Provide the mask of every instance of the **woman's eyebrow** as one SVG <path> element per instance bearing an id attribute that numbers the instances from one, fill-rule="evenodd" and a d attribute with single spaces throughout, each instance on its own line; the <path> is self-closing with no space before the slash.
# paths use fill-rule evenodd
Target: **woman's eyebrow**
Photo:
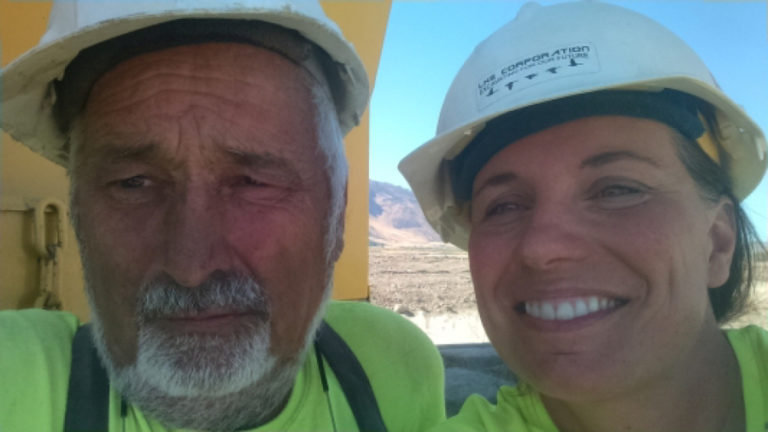
<path id="1" fill-rule="evenodd" d="M 591 156 L 583 161 L 580 166 L 583 168 L 587 167 L 594 168 L 608 164 L 627 159 L 640 161 L 651 165 L 655 167 L 659 167 L 658 162 L 648 157 L 640 155 L 631 151 L 614 151 L 610 152 L 606 152 Z"/>
<path id="2" fill-rule="evenodd" d="M 478 188 L 472 192 L 472 196 L 475 196 L 479 194 L 484 190 L 488 188 L 505 184 L 512 182 L 518 179 L 518 177 L 515 173 L 511 172 L 505 172 L 493 176 L 487 179 L 480 184 Z"/>

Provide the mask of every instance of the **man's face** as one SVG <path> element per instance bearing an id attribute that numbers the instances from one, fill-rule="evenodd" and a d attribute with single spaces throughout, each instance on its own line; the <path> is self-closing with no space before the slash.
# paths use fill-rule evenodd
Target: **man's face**
<path id="1" fill-rule="evenodd" d="M 140 352 L 140 332 L 146 332 L 163 341 L 166 359 L 181 371 L 199 368 L 202 361 L 214 369 L 236 368 L 231 359 L 247 340 L 269 345 L 260 348 L 277 361 L 294 360 L 302 351 L 321 304 L 330 274 L 325 248 L 330 196 L 325 157 L 318 146 L 315 107 L 306 72 L 276 53 L 247 45 L 218 43 L 179 47 L 133 57 L 106 73 L 93 87 L 82 120 L 82 144 L 77 152 L 73 171 L 74 189 L 73 200 L 91 300 L 103 328 L 106 346 L 116 369 L 134 365 Z M 166 307 L 175 292 L 182 295 Z M 166 347 L 176 341 L 179 352 Z M 152 291 L 159 285 L 165 292 Z M 222 293 L 222 284 L 231 291 Z M 193 296 L 183 301 L 185 292 Z"/>
<path id="2" fill-rule="evenodd" d="M 712 354 L 713 340 L 722 339 L 709 304 L 707 289 L 720 286 L 727 279 L 734 238 L 727 199 L 716 203 L 704 200 L 677 155 L 670 128 L 658 122 L 626 117 L 592 117 L 559 125 L 514 142 L 493 157 L 477 175 L 474 185 L 471 212 L 472 227 L 469 248 L 470 265 L 482 320 L 490 338 L 508 365 L 541 392 L 556 399 L 584 401 L 585 395 L 595 398 L 614 397 L 623 391 L 638 391 L 642 386 L 701 365 L 700 359 Z"/>

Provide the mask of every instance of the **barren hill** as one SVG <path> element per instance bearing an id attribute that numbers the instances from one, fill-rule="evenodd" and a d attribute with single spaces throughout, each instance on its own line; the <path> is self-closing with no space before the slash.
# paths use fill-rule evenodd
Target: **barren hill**
<path id="1" fill-rule="evenodd" d="M 418 204 L 412 192 L 407 189 L 387 183 L 370 180 L 369 185 L 369 244 L 374 246 L 385 245 L 413 245 L 426 244 L 432 242 L 440 242 L 439 236 L 431 227 L 424 217 Z"/>

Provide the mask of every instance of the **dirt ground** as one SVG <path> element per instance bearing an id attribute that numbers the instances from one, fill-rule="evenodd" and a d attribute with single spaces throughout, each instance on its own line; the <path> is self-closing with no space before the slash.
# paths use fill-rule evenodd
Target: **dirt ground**
<path id="1" fill-rule="evenodd" d="M 369 247 L 369 275 L 371 299 L 372 303 L 394 310 L 406 316 L 413 316 L 418 312 L 429 314 L 438 314 L 455 313 L 474 310 L 476 305 L 470 277 L 466 253 L 454 247 L 439 244 L 429 246 L 409 247 Z"/>
<path id="2" fill-rule="evenodd" d="M 430 336 L 434 343 L 442 345 L 449 344 L 480 343 L 488 342 L 476 309 L 476 303 L 471 281 L 466 253 L 454 247 L 438 243 L 427 246 L 411 247 L 369 247 L 369 280 L 371 284 L 371 303 L 394 310 L 410 320 Z"/>
<path id="3" fill-rule="evenodd" d="M 369 278 L 371 285 L 371 302 L 395 311 L 408 318 L 430 335 L 436 343 L 462 343 L 487 341 L 476 312 L 476 305 L 470 277 L 466 253 L 456 248 L 437 243 L 426 246 L 402 247 L 369 247 Z M 764 263 L 762 277 L 757 286 L 754 301 L 748 313 L 728 325 L 738 327 L 750 324 L 756 324 L 768 329 L 768 281 L 764 278 L 768 272 Z"/>

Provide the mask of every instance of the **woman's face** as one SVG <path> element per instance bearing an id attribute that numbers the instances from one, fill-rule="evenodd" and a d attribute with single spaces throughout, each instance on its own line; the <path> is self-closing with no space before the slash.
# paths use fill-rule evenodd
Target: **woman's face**
<path id="1" fill-rule="evenodd" d="M 618 392 L 633 390 L 685 365 L 709 339 L 720 335 L 708 301 L 707 288 L 720 286 L 727 278 L 735 237 L 729 200 L 714 203 L 703 199 L 677 155 L 671 128 L 655 121 L 619 116 L 583 118 L 553 127 L 512 143 L 492 158 L 477 175 L 473 187 L 469 260 L 481 317 L 491 341 L 512 370 L 544 394 L 554 398 L 584 400 L 587 394 L 594 397 L 616 396 Z"/>

